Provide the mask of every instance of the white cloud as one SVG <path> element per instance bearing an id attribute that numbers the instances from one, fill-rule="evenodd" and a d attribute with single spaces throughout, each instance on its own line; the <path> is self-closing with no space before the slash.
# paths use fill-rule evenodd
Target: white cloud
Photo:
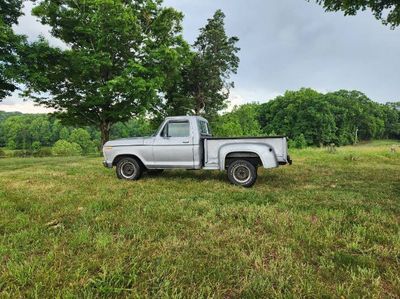
<path id="1" fill-rule="evenodd" d="M 40 35 L 46 38 L 52 46 L 64 48 L 66 47 L 62 41 L 51 36 L 50 31 L 50 26 L 42 25 L 37 19 L 37 18 L 31 15 L 31 11 L 34 5 L 31 1 L 24 1 L 23 12 L 25 14 L 18 19 L 18 25 L 14 26 L 15 32 L 22 35 L 26 35 L 31 42 L 37 40 Z"/>
<path id="2" fill-rule="evenodd" d="M 263 103 L 275 98 L 278 96 L 283 94 L 283 92 L 266 90 L 267 89 L 257 89 L 247 90 L 245 89 L 235 88 L 230 91 L 229 103 L 227 111 L 231 111 L 234 106 L 240 105 L 248 103 Z"/>

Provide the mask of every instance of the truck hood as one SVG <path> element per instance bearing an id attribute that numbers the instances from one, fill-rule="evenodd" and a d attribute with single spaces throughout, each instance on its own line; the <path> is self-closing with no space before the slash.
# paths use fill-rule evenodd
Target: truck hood
<path id="1" fill-rule="evenodd" d="M 131 138 L 126 138 L 109 141 L 107 143 L 106 142 L 104 146 L 123 146 L 140 145 L 144 145 L 145 141 L 150 139 L 153 137 L 135 137 Z"/>

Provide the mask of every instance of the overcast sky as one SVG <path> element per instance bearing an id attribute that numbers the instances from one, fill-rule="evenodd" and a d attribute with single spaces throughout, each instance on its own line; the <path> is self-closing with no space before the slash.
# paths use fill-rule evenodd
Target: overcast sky
<path id="1" fill-rule="evenodd" d="M 264 102 L 288 90 L 296 90 L 302 87 L 310 87 L 322 92 L 326 92 L 342 89 L 355 89 L 363 92 L 377 102 L 400 101 L 400 29 L 393 30 L 383 25 L 367 11 L 354 17 L 344 17 L 342 13 L 327 13 L 315 3 L 301 0 L 165 0 L 165 5 L 174 7 L 184 13 L 184 36 L 191 43 L 195 40 L 199 30 L 217 9 L 222 9 L 226 16 L 226 30 L 229 35 L 239 36 L 240 60 L 238 74 L 234 76 L 235 88 L 231 93 L 231 103 L 236 104 L 255 101 Z M 25 13 L 15 31 L 28 36 L 31 41 L 41 34 L 51 39 L 47 28 L 38 23 L 30 14 L 30 3 L 24 9 Z M 44 112 L 43 108 L 35 107 L 29 102 L 23 102 L 16 95 L 0 103 L 0 110 L 30 112 Z M 55 45 L 62 45 L 57 40 L 50 40 Z"/>

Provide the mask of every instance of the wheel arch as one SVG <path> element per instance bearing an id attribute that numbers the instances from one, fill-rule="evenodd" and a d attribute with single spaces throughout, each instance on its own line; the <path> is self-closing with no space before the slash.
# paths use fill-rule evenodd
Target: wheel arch
<path id="1" fill-rule="evenodd" d="M 261 166 L 263 165 L 260 157 L 257 153 L 253 152 L 241 152 L 235 151 L 233 152 L 229 152 L 225 157 L 225 162 L 224 167 L 227 169 L 230 165 L 233 162 L 237 160 L 244 160 L 248 161 L 256 167 Z"/>
<path id="2" fill-rule="evenodd" d="M 116 166 L 118 163 L 120 161 L 125 158 L 132 158 L 136 160 L 143 169 L 147 169 L 142 160 L 137 155 L 131 154 L 119 154 L 113 159 L 112 166 Z"/>
<path id="3" fill-rule="evenodd" d="M 278 166 L 278 161 L 274 149 L 270 145 L 262 143 L 233 143 L 231 144 L 227 144 L 223 146 L 219 149 L 219 161 L 220 169 L 222 170 L 226 169 L 228 163 L 232 160 L 241 159 L 248 160 L 252 160 L 258 163 L 265 168 L 273 168 Z"/>

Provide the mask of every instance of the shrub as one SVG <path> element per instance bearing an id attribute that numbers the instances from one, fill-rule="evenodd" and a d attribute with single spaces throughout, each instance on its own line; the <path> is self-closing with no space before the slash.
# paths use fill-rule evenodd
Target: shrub
<path id="1" fill-rule="evenodd" d="M 0 158 L 2 158 L 6 157 L 6 154 L 4 150 L 0 148 Z"/>
<path id="2" fill-rule="evenodd" d="M 70 130 L 69 132 L 68 128 L 64 127 L 60 130 L 59 135 L 59 139 L 62 140 L 68 140 L 70 134 Z"/>
<path id="3" fill-rule="evenodd" d="M 6 145 L 8 149 L 12 150 L 16 149 L 16 144 L 14 140 L 10 139 L 11 140 L 8 140 Z"/>
<path id="4" fill-rule="evenodd" d="M 85 154 L 91 153 L 96 151 L 95 146 L 91 139 L 91 137 L 88 131 L 82 128 L 77 128 L 79 129 L 74 129 L 71 133 L 69 137 L 69 142 L 78 144 L 81 148 L 84 155 Z"/>
<path id="5" fill-rule="evenodd" d="M 300 136 L 296 136 L 295 140 L 294 138 L 296 144 L 296 148 L 300 148 L 300 149 L 308 147 L 307 146 L 307 142 L 304 135 L 302 134 L 298 135 Z"/>
<path id="6" fill-rule="evenodd" d="M 32 143 L 32 149 L 34 152 L 38 152 L 41 148 L 41 143 L 38 141 L 36 141 Z"/>
<path id="7" fill-rule="evenodd" d="M 303 134 L 301 134 L 297 136 L 293 139 L 290 139 L 288 143 L 289 147 L 291 148 L 295 148 L 302 149 L 307 147 L 307 142 Z"/>
<path id="8" fill-rule="evenodd" d="M 54 145 L 52 149 L 52 153 L 57 156 L 77 156 L 82 154 L 82 149 L 79 144 L 73 142 L 69 142 L 65 140 L 58 140 Z"/>

